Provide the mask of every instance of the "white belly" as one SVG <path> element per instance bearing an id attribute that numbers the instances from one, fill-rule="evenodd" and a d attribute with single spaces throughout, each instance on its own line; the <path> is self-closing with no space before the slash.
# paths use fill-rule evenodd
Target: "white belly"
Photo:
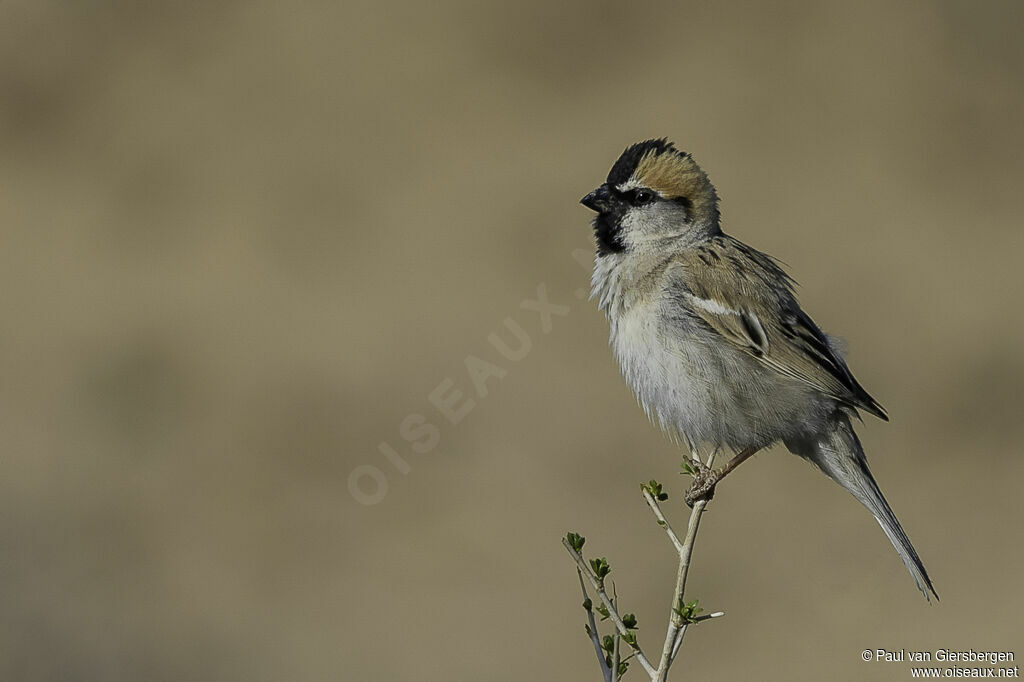
<path id="1" fill-rule="evenodd" d="M 670 435 L 685 438 L 694 444 L 708 443 L 715 447 L 724 446 L 737 450 L 750 446 L 763 447 L 802 429 L 805 421 L 813 414 L 829 407 L 814 405 L 813 394 L 797 383 L 784 380 L 773 371 L 695 322 L 676 315 L 669 321 L 655 310 L 656 301 L 635 306 L 611 319 L 611 342 L 622 372 L 648 416 Z"/>
<path id="2" fill-rule="evenodd" d="M 670 338 L 650 303 L 630 309 L 612 322 L 611 335 L 612 346 L 624 378 L 634 391 L 648 416 L 664 430 L 672 435 L 686 437 L 696 444 L 710 439 L 714 419 L 711 412 L 713 397 L 709 387 L 720 380 L 708 364 L 696 329 L 690 330 L 691 340 Z"/>

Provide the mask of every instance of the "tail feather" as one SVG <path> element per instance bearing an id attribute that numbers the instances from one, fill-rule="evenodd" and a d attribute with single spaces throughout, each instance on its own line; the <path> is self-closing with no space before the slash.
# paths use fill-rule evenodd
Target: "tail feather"
<path id="1" fill-rule="evenodd" d="M 934 596 L 938 601 L 938 596 L 920 558 L 870 472 L 860 443 L 846 415 L 840 414 L 831 430 L 816 439 L 807 441 L 786 441 L 790 450 L 814 463 L 827 475 L 848 491 L 870 511 L 894 547 L 927 600 Z"/>

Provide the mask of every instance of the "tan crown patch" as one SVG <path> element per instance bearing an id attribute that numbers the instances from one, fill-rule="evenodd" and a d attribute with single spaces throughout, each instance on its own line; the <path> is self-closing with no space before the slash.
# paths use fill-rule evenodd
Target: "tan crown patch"
<path id="1" fill-rule="evenodd" d="M 666 199 L 686 198 L 691 204 L 695 217 L 717 217 L 717 195 L 706 174 L 689 155 L 673 150 L 659 154 L 653 149 L 643 157 L 637 165 L 633 177 L 636 182 L 657 192 Z"/>
<path id="2" fill-rule="evenodd" d="M 691 196 L 694 192 L 703 190 L 707 180 L 703 172 L 689 156 L 673 151 L 660 154 L 653 150 L 643 157 L 638 164 L 634 173 L 634 178 L 643 185 L 657 191 L 664 197 L 670 199 L 686 196 L 692 200 Z"/>

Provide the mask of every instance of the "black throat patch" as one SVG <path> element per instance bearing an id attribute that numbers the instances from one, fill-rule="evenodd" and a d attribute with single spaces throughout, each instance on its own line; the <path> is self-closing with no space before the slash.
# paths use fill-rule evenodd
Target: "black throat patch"
<path id="1" fill-rule="evenodd" d="M 625 212 L 625 206 L 617 205 L 611 209 L 596 216 L 593 221 L 593 227 L 597 243 L 597 253 L 602 256 L 611 253 L 619 253 L 625 250 L 625 245 L 622 239 L 621 230 L 621 221 Z"/>

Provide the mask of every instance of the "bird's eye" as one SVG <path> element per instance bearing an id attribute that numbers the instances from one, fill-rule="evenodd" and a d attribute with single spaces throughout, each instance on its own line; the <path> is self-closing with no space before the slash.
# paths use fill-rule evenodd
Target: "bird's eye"
<path id="1" fill-rule="evenodd" d="M 633 196 L 633 203 L 638 206 L 647 204 L 654 200 L 655 196 L 652 191 L 644 189 L 636 190 Z"/>

